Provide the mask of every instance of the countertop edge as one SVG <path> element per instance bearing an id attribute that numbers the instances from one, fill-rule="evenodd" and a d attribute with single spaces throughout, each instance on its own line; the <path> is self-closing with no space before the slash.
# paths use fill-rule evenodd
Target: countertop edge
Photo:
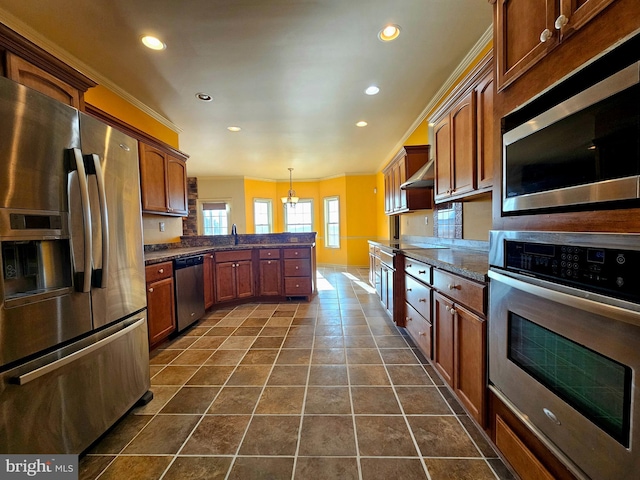
<path id="1" fill-rule="evenodd" d="M 253 249 L 283 248 L 286 247 L 314 247 L 317 242 L 306 242 L 292 243 L 253 244 L 233 245 L 213 246 L 191 247 L 185 247 L 145 253 L 144 258 L 145 266 L 147 266 L 189 256 L 203 254 L 210 252 L 221 251 L 227 251 Z"/>
<path id="2" fill-rule="evenodd" d="M 471 269 L 452 263 L 446 262 L 420 252 L 417 250 L 397 248 L 370 239 L 368 243 L 377 246 L 382 250 L 392 253 L 401 254 L 406 257 L 421 261 L 427 264 L 481 283 L 488 283 L 489 279 L 488 274 L 488 252 L 460 247 L 448 247 L 444 249 L 436 248 L 432 250 L 426 248 L 425 250 L 433 253 L 433 255 L 437 255 L 439 251 L 445 251 L 454 252 L 460 255 L 468 255 L 483 259 L 483 269 Z M 486 270 L 484 267 L 484 261 L 486 257 Z"/>

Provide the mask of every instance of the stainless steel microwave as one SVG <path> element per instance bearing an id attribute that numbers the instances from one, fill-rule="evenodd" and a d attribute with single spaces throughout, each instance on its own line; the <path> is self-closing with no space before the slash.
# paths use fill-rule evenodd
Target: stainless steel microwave
<path id="1" fill-rule="evenodd" d="M 539 111 L 532 118 L 510 127 L 502 136 L 503 158 L 502 212 L 516 213 L 540 209 L 561 208 L 578 209 L 587 205 L 640 198 L 640 61 L 608 76 L 599 82 Z"/>

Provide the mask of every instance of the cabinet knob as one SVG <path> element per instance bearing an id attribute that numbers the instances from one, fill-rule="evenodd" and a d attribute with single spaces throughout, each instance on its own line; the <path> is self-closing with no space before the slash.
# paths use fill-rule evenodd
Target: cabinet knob
<path id="1" fill-rule="evenodd" d="M 213 259 L 214 257 L 213 253 L 212 255 L 211 253 L 210 258 Z"/>
<path id="2" fill-rule="evenodd" d="M 419 298 L 419 302 L 423 302 L 426 303 L 426 299 L 425 298 L 421 298 L 420 300 Z"/>
<path id="3" fill-rule="evenodd" d="M 448 313 L 450 309 L 451 308 L 447 305 L 445 305 L 445 309 Z"/>
<path id="4" fill-rule="evenodd" d="M 456 310 L 454 308 L 450 308 L 449 312 L 453 317 L 456 314 Z"/>
<path id="5" fill-rule="evenodd" d="M 407 320 L 405 321 L 412 321 L 412 319 L 413 318 L 409 317 L 404 318 Z"/>
<path id="6" fill-rule="evenodd" d="M 460 285 L 452 284 L 448 284 L 448 289 L 451 290 L 460 290 L 461 288 L 461 286 Z"/>
<path id="7" fill-rule="evenodd" d="M 418 274 L 426 274 L 426 270 L 420 270 L 419 269 Z"/>
<path id="8" fill-rule="evenodd" d="M 425 336 L 426 335 L 425 332 L 419 331 L 419 335 L 421 336 Z"/>
<path id="9" fill-rule="evenodd" d="M 412 266 L 412 264 L 407 264 L 407 268 L 411 268 Z"/>
<path id="10" fill-rule="evenodd" d="M 300 268 L 297 266 L 295 266 L 295 269 L 297 270 Z"/>
<path id="11" fill-rule="evenodd" d="M 563 14 L 561 14 L 556 20 L 554 24 L 555 27 L 558 31 L 568 23 L 568 18 Z"/>
<path id="12" fill-rule="evenodd" d="M 164 269 L 162 268 L 158 270 L 158 273 L 162 274 L 163 272 L 164 274 Z"/>
<path id="13" fill-rule="evenodd" d="M 298 252 L 293 252 L 295 253 L 293 254 L 297 256 L 298 254 Z"/>
<path id="14" fill-rule="evenodd" d="M 296 284 L 296 288 L 299 288 L 299 284 Z"/>
<path id="15" fill-rule="evenodd" d="M 271 263 L 271 261 L 266 262 L 270 265 Z"/>
<path id="16" fill-rule="evenodd" d="M 407 288 L 406 290 L 407 292 L 411 292 L 413 290 L 411 288 Z"/>
<path id="17" fill-rule="evenodd" d="M 155 288 L 151 287 L 148 289 L 149 293 L 153 293 L 154 289 Z"/>
<path id="18" fill-rule="evenodd" d="M 543 43 L 547 42 L 553 35 L 553 33 L 551 30 L 547 29 L 545 29 L 540 35 L 540 41 Z"/>

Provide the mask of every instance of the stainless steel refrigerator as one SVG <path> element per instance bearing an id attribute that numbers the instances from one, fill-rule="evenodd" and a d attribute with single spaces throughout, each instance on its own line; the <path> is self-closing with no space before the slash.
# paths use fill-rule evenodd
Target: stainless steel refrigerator
<path id="1" fill-rule="evenodd" d="M 149 390 L 148 344 L 137 141 L 89 116 L 5 78 L 0 78 L 0 331 L 0 453 L 81 453 L 127 411 Z"/>

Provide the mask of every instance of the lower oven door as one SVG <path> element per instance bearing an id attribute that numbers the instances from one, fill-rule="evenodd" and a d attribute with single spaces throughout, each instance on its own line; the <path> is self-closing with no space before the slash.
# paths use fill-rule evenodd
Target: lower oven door
<path id="1" fill-rule="evenodd" d="M 640 469 L 640 423 L 637 410 L 640 406 L 640 396 L 635 384 L 636 375 L 640 368 L 640 313 L 624 307 L 633 305 L 612 299 L 609 305 L 604 297 L 516 274 L 504 274 L 492 269 L 490 275 L 490 334 L 489 375 L 491 387 L 523 421 L 578 477 L 605 480 L 636 479 Z"/>

